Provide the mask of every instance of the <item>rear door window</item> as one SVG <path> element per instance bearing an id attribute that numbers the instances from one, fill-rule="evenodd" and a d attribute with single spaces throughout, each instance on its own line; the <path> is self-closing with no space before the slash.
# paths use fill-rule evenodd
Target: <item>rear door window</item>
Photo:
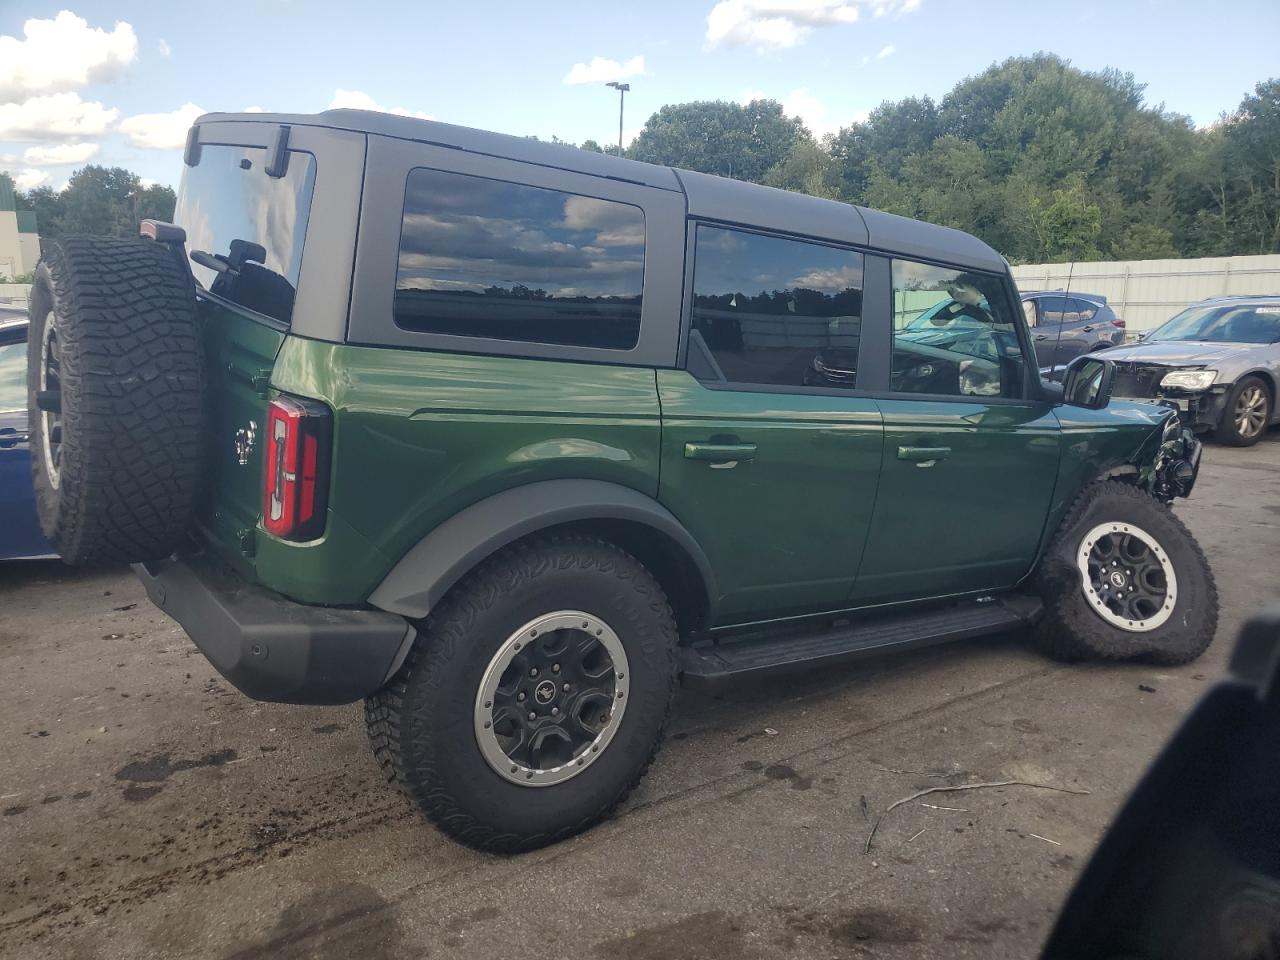
<path id="1" fill-rule="evenodd" d="M 863 254 L 853 251 L 812 242 L 699 225 L 696 238 L 690 369 L 701 379 L 797 388 L 808 387 L 855 389 L 862 320 Z"/>
<path id="2" fill-rule="evenodd" d="M 645 216 L 638 206 L 563 191 L 420 167 L 408 175 L 395 289 L 394 316 L 398 327 L 416 332 L 539 343 L 628 350 L 636 346 L 639 337 L 645 253 Z"/>
<path id="3" fill-rule="evenodd" d="M 1042 320 L 1042 324 L 1051 325 L 1062 324 L 1068 311 L 1068 302 L 1066 297 L 1046 297 L 1039 300 Z"/>
<path id="4" fill-rule="evenodd" d="M 185 168 L 174 221 L 186 231 L 188 251 L 195 255 L 191 268 L 196 281 L 208 291 L 231 302 L 288 325 L 291 319 L 315 181 L 315 160 L 308 152 L 289 151 L 285 175 L 271 178 L 265 171 L 268 155 L 266 148 L 205 144 L 197 165 Z"/>

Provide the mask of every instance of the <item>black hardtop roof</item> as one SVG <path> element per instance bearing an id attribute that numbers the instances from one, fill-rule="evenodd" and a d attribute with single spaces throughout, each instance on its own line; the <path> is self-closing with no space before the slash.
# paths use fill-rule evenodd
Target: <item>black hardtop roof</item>
<path id="1" fill-rule="evenodd" d="M 732 179 L 656 165 L 562 145 L 417 118 L 364 110 L 336 109 L 315 114 L 219 113 L 202 115 L 195 124 L 235 121 L 323 127 L 420 142 L 684 193 L 690 216 L 871 247 L 897 254 L 999 272 L 1008 269 L 1004 258 L 981 240 L 961 231 L 839 202 Z"/>

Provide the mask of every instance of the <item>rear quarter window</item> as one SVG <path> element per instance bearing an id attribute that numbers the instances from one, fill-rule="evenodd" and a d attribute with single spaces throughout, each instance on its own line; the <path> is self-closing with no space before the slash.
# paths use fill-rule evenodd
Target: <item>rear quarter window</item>
<path id="1" fill-rule="evenodd" d="M 394 312 L 396 326 L 410 331 L 491 339 L 626 350 L 635 347 L 639 338 L 645 249 L 645 217 L 641 208 L 621 202 L 458 173 L 419 168 L 408 175 L 398 260 Z"/>

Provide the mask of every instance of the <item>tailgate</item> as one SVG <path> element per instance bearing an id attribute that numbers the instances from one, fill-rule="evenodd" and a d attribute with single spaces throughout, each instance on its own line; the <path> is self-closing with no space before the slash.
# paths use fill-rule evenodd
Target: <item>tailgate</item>
<path id="1" fill-rule="evenodd" d="M 228 561 L 245 573 L 251 571 L 254 534 L 263 500 L 263 455 L 267 386 L 275 359 L 285 338 L 285 332 L 209 300 L 201 300 L 211 410 L 208 445 L 208 483 L 202 525 L 213 546 Z"/>

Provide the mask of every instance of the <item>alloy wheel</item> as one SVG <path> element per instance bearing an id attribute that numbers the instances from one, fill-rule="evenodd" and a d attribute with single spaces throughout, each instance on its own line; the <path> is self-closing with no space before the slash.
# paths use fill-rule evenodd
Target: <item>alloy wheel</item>
<path id="1" fill-rule="evenodd" d="M 1251 438 L 1258 435 L 1265 427 L 1267 415 L 1267 396 L 1262 386 L 1254 384 L 1243 390 L 1237 399 L 1233 415 L 1237 433 L 1243 438 Z"/>
<path id="2" fill-rule="evenodd" d="M 50 312 L 45 321 L 41 343 L 38 389 L 35 406 L 40 410 L 41 448 L 45 469 L 50 485 L 55 489 L 59 488 L 62 442 L 61 380 L 61 342 L 57 332 L 54 313 Z"/>
<path id="3" fill-rule="evenodd" d="M 1082 587 L 1091 609 L 1104 620 L 1121 629 L 1132 632 L 1147 632 L 1164 624 L 1172 615 L 1177 596 L 1177 578 L 1167 553 L 1149 533 L 1131 523 L 1102 523 L 1086 533 L 1077 552 L 1077 565 L 1082 578 Z"/>
<path id="4" fill-rule="evenodd" d="M 525 786 L 546 786 L 566 781 L 586 770 L 604 751 L 620 726 L 627 703 L 629 671 L 624 647 L 613 629 L 598 617 L 578 611 L 556 611 L 530 621 L 505 640 L 491 660 L 481 680 L 474 711 L 475 736 L 487 763 L 504 779 Z"/>

